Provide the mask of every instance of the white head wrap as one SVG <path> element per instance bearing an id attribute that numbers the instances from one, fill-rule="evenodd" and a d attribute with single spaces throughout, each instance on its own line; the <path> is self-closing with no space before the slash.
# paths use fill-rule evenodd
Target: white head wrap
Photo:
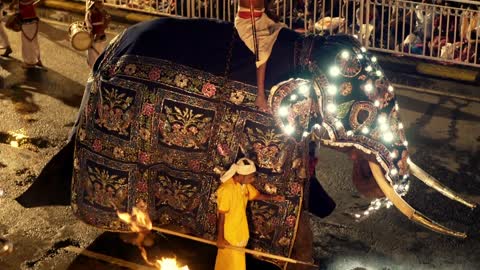
<path id="1" fill-rule="evenodd" d="M 236 163 L 232 164 L 228 171 L 225 172 L 220 178 L 220 179 L 222 183 L 226 181 L 231 178 L 237 173 L 241 175 L 248 175 L 253 173 L 256 172 L 256 168 L 254 162 L 251 160 L 247 158 L 240 158 Z"/>

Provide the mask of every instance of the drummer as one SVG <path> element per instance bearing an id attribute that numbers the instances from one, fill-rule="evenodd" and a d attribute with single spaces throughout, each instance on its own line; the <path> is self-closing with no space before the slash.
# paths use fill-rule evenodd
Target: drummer
<path id="1" fill-rule="evenodd" d="M 93 39 L 92 46 L 88 49 L 87 54 L 87 61 L 88 65 L 92 68 L 98 56 L 102 53 L 105 48 L 106 44 L 106 36 L 105 31 L 107 28 L 110 20 L 110 16 L 104 8 L 102 0 L 87 0 L 86 5 L 85 23 L 91 32 L 92 38 Z"/>

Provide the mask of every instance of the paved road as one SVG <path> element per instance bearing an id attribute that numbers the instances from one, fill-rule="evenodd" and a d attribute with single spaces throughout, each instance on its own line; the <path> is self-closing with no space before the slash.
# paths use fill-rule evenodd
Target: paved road
<path id="1" fill-rule="evenodd" d="M 66 26 L 42 23 L 40 29 L 40 40 L 43 62 L 49 71 L 36 70 L 27 73 L 20 66 L 20 37 L 14 33 L 8 33 L 14 49 L 13 59 L 0 59 L 0 65 L 12 74 L 5 81 L 5 88 L 0 91 L 0 234 L 14 242 L 14 253 L 0 257 L 0 269 L 125 269 L 79 257 L 62 249 L 70 245 L 86 247 L 130 260 L 139 260 L 135 249 L 121 243 L 116 234 L 103 232 L 82 223 L 75 218 L 68 207 L 51 207 L 24 209 L 13 199 L 27 189 L 46 162 L 63 144 L 75 118 L 88 72 L 84 54 L 73 50 L 66 39 Z M 384 210 L 372 214 L 369 218 L 356 221 L 351 214 L 363 212 L 370 202 L 360 197 L 351 183 L 351 161 L 343 154 L 321 148 L 318 178 L 337 203 L 337 209 L 332 215 L 324 219 L 310 217 L 315 237 L 315 259 L 326 269 L 480 269 L 480 215 L 446 199 L 417 182 L 413 182 L 407 201 L 436 220 L 451 227 L 471 233 L 475 236 L 466 240 L 458 240 L 432 233 L 409 221 L 394 209 Z M 478 103 L 417 93 L 397 88 L 402 117 L 404 121 L 414 161 L 455 190 L 480 203 L 480 107 Z M 198 246 L 194 250 L 187 248 L 193 245 L 170 238 L 166 239 L 160 238 L 161 242 L 174 249 L 179 258 L 189 258 L 194 262 L 199 255 L 205 259 L 191 266 L 191 270 L 210 269 L 214 258 L 215 248 Z M 13 133 L 27 135 L 31 140 L 19 148 L 10 146 Z M 257 264 L 250 269 L 261 269 Z"/>

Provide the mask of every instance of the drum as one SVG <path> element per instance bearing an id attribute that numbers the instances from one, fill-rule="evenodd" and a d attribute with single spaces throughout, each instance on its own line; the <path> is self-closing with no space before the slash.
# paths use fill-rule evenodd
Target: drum
<path id="1" fill-rule="evenodd" d="M 86 50 L 90 48 L 92 44 L 92 38 L 90 33 L 87 27 L 83 21 L 79 21 L 72 23 L 69 27 L 68 32 L 70 39 L 71 44 L 73 48 L 77 50 L 82 51 Z"/>

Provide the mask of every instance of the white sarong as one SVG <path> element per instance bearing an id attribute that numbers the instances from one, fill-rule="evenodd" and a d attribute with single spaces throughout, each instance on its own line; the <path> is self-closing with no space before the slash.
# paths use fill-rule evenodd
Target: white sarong
<path id="1" fill-rule="evenodd" d="M 270 56 L 271 52 L 276 40 L 279 33 L 282 28 L 286 27 L 286 25 L 282 23 L 276 23 L 271 19 L 264 13 L 259 17 L 255 18 L 255 23 L 256 33 L 258 48 L 258 57 L 259 61 L 256 61 L 257 68 L 266 62 Z M 240 18 L 237 13 L 235 20 L 235 26 L 238 32 L 241 39 L 252 52 L 255 53 L 254 48 L 252 28 L 251 18 L 246 19 Z M 251 12 L 248 8 L 239 7 L 239 11 L 246 11 Z"/>
<path id="2" fill-rule="evenodd" d="M 40 49 L 38 41 L 38 30 L 39 24 L 37 20 L 33 22 L 25 23 L 21 25 L 22 39 L 22 54 L 24 63 L 31 65 L 37 64 L 40 60 Z"/>
<path id="3" fill-rule="evenodd" d="M 104 41 L 95 41 L 93 42 L 91 47 L 87 50 L 87 63 L 91 69 L 93 67 L 96 61 L 99 56 L 104 50 L 106 46 L 106 40 Z"/>
<path id="4" fill-rule="evenodd" d="M 0 49 L 4 49 L 8 47 L 10 47 L 10 43 L 8 37 L 2 24 L 1 21 L 3 21 L 3 9 L 0 9 Z"/>

